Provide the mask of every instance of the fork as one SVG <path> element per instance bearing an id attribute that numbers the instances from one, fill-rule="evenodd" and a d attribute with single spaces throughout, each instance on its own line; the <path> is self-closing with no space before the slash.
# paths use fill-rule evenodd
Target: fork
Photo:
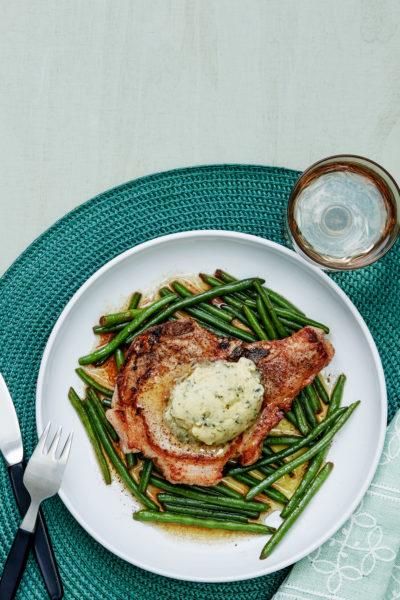
<path id="1" fill-rule="evenodd" d="M 8 555 L 0 582 L 0 600 L 11 600 L 16 594 L 27 560 L 36 524 L 39 508 L 42 501 L 56 494 L 59 490 L 71 447 L 73 432 L 69 434 L 62 448 L 60 444 L 62 430 L 61 426 L 54 436 L 47 450 L 46 445 L 52 423 L 48 423 L 28 463 L 24 474 L 23 481 L 31 499 L 30 505 L 18 530 Z"/>

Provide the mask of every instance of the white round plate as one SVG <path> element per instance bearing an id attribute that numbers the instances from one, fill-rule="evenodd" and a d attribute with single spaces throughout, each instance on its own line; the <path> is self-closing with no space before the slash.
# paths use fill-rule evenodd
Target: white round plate
<path id="1" fill-rule="evenodd" d="M 37 388 L 37 428 L 40 433 L 48 421 L 75 432 L 71 455 L 59 494 L 68 509 L 86 531 L 111 552 L 140 567 L 159 574 L 179 579 L 207 582 L 242 580 L 274 572 L 301 559 L 333 535 L 354 510 L 368 487 L 376 468 L 383 445 L 387 407 L 384 377 L 380 359 L 372 337 L 354 305 L 330 278 L 286 248 L 258 237 L 228 231 L 195 231 L 166 236 L 145 243 L 123 253 L 98 270 L 76 293 L 64 309 L 51 334 L 42 359 Z M 78 357 L 88 352 L 95 344 L 92 328 L 101 314 L 119 309 L 134 290 L 148 291 L 173 276 L 212 271 L 219 266 L 241 278 L 256 275 L 265 278 L 269 286 L 285 295 L 314 319 L 327 323 L 331 328 L 330 338 L 336 350 L 335 357 L 326 371 L 334 376 L 344 371 L 348 377 L 344 397 L 345 405 L 359 399 L 363 402 L 336 438 L 328 456 L 336 464 L 333 473 L 284 539 L 268 559 L 259 561 L 259 553 L 268 538 L 258 535 L 230 535 L 214 539 L 204 536 L 178 535 L 160 526 L 136 522 L 131 515 L 138 505 L 116 480 L 110 487 L 103 484 L 90 444 L 79 420 L 66 396 L 71 384 L 80 393 L 84 387 L 74 372 Z M 280 521 L 275 513 L 266 521 L 275 524 Z"/>

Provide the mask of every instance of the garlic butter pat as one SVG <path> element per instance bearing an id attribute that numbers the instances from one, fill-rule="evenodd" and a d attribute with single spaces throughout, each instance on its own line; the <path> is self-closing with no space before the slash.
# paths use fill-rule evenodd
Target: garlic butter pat
<path id="1" fill-rule="evenodd" d="M 256 419 L 261 408 L 264 391 L 260 378 L 260 374 L 253 361 L 243 357 L 237 362 L 230 362 L 222 360 L 198 364 L 189 376 L 176 384 L 172 391 L 165 415 L 166 422 L 177 437 L 186 442 L 195 441 L 210 445 L 224 444 L 246 430 Z"/>

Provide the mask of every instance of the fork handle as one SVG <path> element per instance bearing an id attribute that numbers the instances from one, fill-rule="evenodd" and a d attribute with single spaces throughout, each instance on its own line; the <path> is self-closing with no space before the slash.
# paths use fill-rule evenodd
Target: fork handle
<path id="1" fill-rule="evenodd" d="M 37 524 L 34 536 L 33 545 L 33 550 L 49 595 L 52 600 L 60 600 L 63 596 L 63 588 L 52 546 L 44 518 L 41 509 L 38 515 Z M 22 462 L 9 467 L 9 474 L 11 481 L 14 494 L 21 516 L 24 516 L 29 506 L 30 498 L 28 493 L 23 483 L 23 476 L 26 464 Z"/>
<path id="2" fill-rule="evenodd" d="M 31 533 L 19 528 L 13 542 L 3 569 L 3 573 L 0 582 L 0 596 L 1 600 L 12 600 L 15 596 L 24 571 L 33 537 L 32 533 Z"/>

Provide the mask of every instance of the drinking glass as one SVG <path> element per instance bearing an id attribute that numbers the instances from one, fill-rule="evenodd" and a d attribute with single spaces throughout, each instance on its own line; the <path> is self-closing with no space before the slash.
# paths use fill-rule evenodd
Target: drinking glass
<path id="1" fill-rule="evenodd" d="M 400 225 L 400 190 L 395 180 L 383 167 L 367 158 L 355 155 L 336 155 L 318 161 L 301 174 L 292 191 L 289 201 L 287 215 L 288 232 L 295 250 L 307 260 L 327 270 L 352 270 L 370 265 L 385 255 L 393 245 L 399 235 Z"/>

